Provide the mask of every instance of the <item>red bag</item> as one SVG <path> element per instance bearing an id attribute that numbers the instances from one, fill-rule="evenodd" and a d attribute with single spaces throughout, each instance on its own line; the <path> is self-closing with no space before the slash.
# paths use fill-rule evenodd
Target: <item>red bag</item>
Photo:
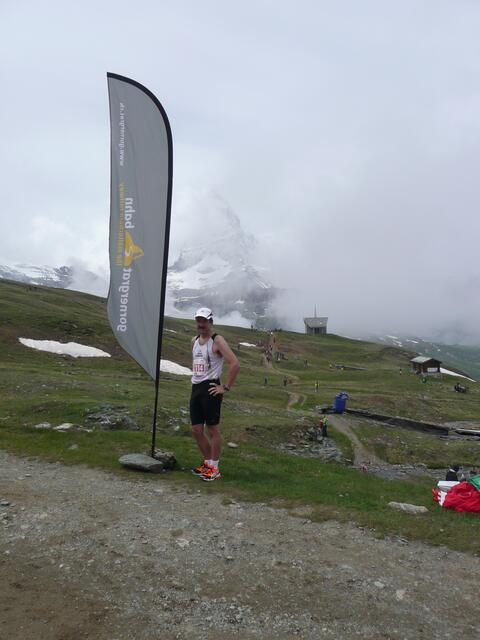
<path id="1" fill-rule="evenodd" d="M 480 513 L 480 492 L 471 484 L 467 482 L 461 482 L 449 490 L 444 500 L 443 507 L 453 509 L 458 512 L 473 512 Z"/>

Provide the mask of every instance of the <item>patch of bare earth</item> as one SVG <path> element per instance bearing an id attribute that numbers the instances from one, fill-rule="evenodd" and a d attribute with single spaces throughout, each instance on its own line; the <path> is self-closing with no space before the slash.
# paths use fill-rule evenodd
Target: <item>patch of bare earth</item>
<path id="1" fill-rule="evenodd" d="M 480 561 L 477 557 L 396 539 L 376 540 L 369 532 L 332 521 L 317 523 L 262 504 L 222 504 L 221 496 L 210 495 L 210 485 L 199 483 L 198 492 L 172 486 L 160 476 L 147 479 L 134 472 L 128 480 L 97 470 L 33 461 L 0 453 L 0 500 L 7 503 L 0 507 L 0 637 L 9 639 L 74 640 L 88 638 L 95 640 L 223 638 L 261 639 L 320 638 L 418 639 L 423 638 L 475 640 L 480 634 L 477 593 L 480 576 Z M 225 476 L 235 471 L 226 467 Z"/>

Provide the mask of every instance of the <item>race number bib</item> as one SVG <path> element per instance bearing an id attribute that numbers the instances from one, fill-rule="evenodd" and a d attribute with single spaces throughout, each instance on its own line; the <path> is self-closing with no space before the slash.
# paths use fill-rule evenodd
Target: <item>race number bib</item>
<path id="1" fill-rule="evenodd" d="M 207 371 L 207 364 L 204 357 L 202 356 L 196 356 L 193 360 L 193 371 L 195 375 L 204 375 Z"/>

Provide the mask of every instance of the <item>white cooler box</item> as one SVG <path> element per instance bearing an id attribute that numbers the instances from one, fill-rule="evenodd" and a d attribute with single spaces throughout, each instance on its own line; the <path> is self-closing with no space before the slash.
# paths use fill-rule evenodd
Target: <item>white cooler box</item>
<path id="1" fill-rule="evenodd" d="M 447 492 L 453 487 L 460 483 L 457 481 L 439 481 L 437 484 L 437 488 L 441 491 Z"/>

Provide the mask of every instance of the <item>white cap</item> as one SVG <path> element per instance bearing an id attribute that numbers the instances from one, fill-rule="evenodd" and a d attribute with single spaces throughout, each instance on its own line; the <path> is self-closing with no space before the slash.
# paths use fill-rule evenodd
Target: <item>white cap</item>
<path id="1" fill-rule="evenodd" d="M 213 320 L 213 314 L 212 312 L 209 308 L 203 307 L 199 309 L 198 309 L 194 317 L 196 318 L 201 317 L 199 318 L 204 318 L 208 320 Z"/>

